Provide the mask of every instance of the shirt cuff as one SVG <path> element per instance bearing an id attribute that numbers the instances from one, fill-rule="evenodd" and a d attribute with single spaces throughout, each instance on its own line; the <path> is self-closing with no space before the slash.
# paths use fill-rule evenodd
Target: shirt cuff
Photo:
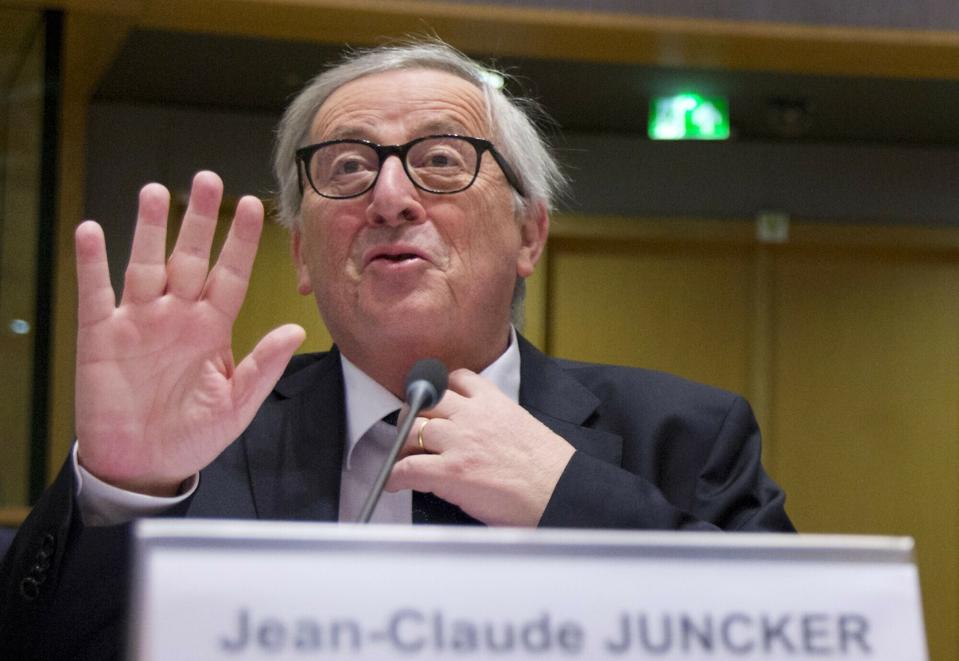
<path id="1" fill-rule="evenodd" d="M 159 497 L 128 491 L 109 484 L 99 479 L 80 465 L 78 461 L 78 442 L 76 442 L 71 453 L 71 459 L 77 486 L 77 498 L 80 514 L 85 525 L 92 526 L 116 525 L 128 522 L 136 518 L 159 515 L 193 495 L 199 483 L 198 472 L 182 484 L 180 494 L 174 497 Z"/>

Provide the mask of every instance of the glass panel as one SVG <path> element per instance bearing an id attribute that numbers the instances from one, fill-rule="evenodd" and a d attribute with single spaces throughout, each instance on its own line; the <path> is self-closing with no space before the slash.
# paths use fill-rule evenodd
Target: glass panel
<path id="1" fill-rule="evenodd" d="M 36 250 L 37 238 L 43 98 L 43 43 L 42 16 L 37 12 L 0 9 L 0 85 L 0 362 L 3 366 L 3 394 L 0 398 L 0 508 L 28 503 L 35 318 L 36 300 Z"/>

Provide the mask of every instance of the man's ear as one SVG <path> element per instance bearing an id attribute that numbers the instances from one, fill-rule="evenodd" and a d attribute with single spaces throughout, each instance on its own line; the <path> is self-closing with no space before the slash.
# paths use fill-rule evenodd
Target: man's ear
<path id="1" fill-rule="evenodd" d="M 544 250 L 549 230 L 549 215 L 545 205 L 541 202 L 536 204 L 525 212 L 520 224 L 520 231 L 521 245 L 517 263 L 517 275 L 524 278 L 529 277 L 533 272 Z"/>
<path id="2" fill-rule="evenodd" d="M 313 286 L 308 267 L 303 257 L 303 240 L 299 229 L 293 229 L 291 233 L 291 238 L 290 247 L 292 259 L 297 272 L 297 291 L 302 295 L 310 295 L 313 291 Z"/>

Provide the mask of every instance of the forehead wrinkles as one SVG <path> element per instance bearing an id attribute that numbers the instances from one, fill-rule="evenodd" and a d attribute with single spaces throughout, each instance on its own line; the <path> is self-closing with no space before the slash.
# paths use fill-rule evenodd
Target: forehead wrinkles
<path id="1" fill-rule="evenodd" d="M 489 133 L 486 102 L 481 90 L 470 82 L 448 73 L 428 70 L 404 70 L 369 75 L 350 82 L 336 90 L 317 111 L 311 126 L 311 138 L 315 140 L 330 139 L 344 135 L 376 137 L 386 130 L 401 128 L 406 138 L 419 137 L 414 135 L 438 126 L 485 137 Z"/>

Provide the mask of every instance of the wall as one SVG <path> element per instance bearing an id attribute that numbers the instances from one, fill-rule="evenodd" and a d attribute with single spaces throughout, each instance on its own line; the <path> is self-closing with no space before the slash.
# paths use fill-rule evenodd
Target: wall
<path id="1" fill-rule="evenodd" d="M 0 70 L 7 75 L 0 85 L 0 362 L 8 376 L 0 403 L 0 516 L 5 506 L 19 505 L 27 500 L 29 487 L 34 375 L 34 339 L 36 332 L 37 234 L 40 222 L 38 210 L 41 142 L 43 37 L 39 17 L 31 13 L 4 11 L 0 15 L 12 31 L 1 39 L 5 42 L 17 42 L 16 51 L 2 49 L 3 65 Z M 25 321 L 30 327 L 28 331 L 17 333 L 10 327 L 14 320 Z"/>
<path id="2" fill-rule="evenodd" d="M 959 190 L 954 173 L 959 172 L 959 149 L 952 147 L 926 147 L 895 145 L 735 142 L 724 143 L 652 142 L 636 136 L 606 135 L 572 135 L 564 138 L 561 154 L 575 183 L 573 209 L 578 213 L 681 217 L 732 218 L 751 217 L 761 210 L 783 210 L 798 218 L 830 221 L 959 226 Z"/>
<path id="3" fill-rule="evenodd" d="M 568 210 L 583 214 L 671 217 L 743 218 L 762 210 L 784 210 L 799 218 L 856 223 L 959 225 L 959 191 L 953 174 L 959 171 L 959 148 L 894 146 L 768 143 L 657 143 L 633 136 L 572 134 L 562 136 L 559 154 L 574 182 Z M 126 254 L 135 216 L 136 192 L 144 182 L 156 180 L 181 193 L 188 190 L 190 179 L 197 169 L 214 168 L 223 178 L 228 195 L 254 194 L 268 197 L 274 186 L 269 169 L 273 130 L 278 118 L 270 115 L 234 113 L 103 103 L 91 106 L 87 158 L 91 173 L 87 186 L 86 213 L 110 228 L 109 236 L 118 257 Z"/>
<path id="4" fill-rule="evenodd" d="M 801 532 L 904 535 L 915 538 L 932 659 L 955 659 L 959 653 L 959 555 L 959 298 L 959 231 L 806 224 L 794 227 L 790 242 L 773 246 L 757 243 L 750 222 L 678 222 L 671 227 L 640 219 L 564 218 L 558 223 L 548 254 L 547 345 L 551 353 L 570 358 L 657 368 L 745 393 L 754 405 L 764 433 L 764 464 L 787 491 L 787 509 Z"/>

